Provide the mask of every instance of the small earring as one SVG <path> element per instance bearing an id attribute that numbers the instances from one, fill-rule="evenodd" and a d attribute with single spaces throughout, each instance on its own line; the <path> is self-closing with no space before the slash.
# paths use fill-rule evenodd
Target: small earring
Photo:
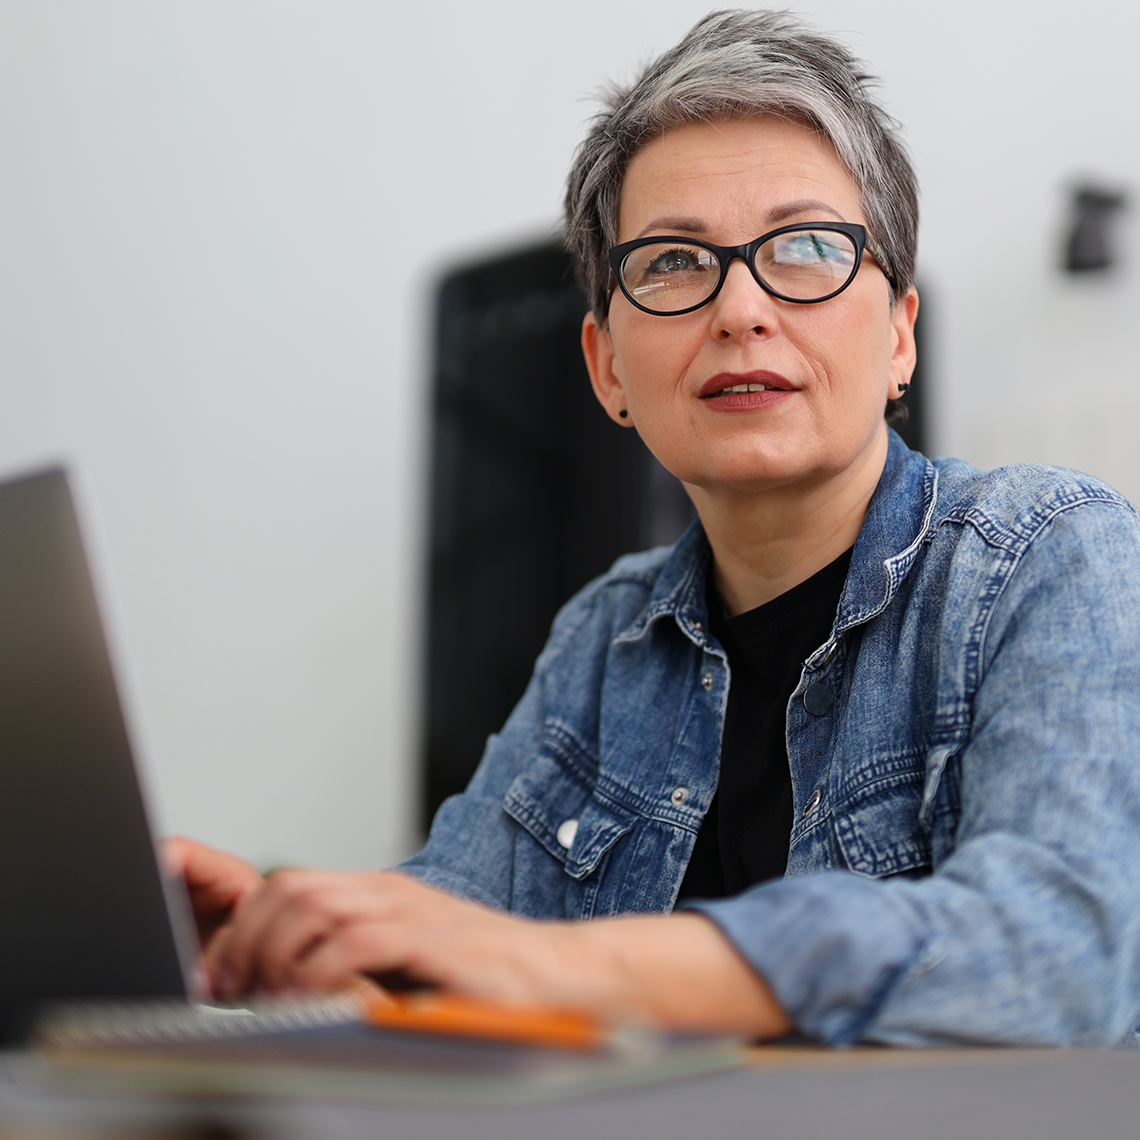
<path id="1" fill-rule="evenodd" d="M 911 384 L 907 383 L 900 383 L 898 386 L 900 399 L 908 390 Z"/>
<path id="2" fill-rule="evenodd" d="M 625 408 L 619 411 L 619 417 L 623 419 L 628 418 L 628 412 Z"/>

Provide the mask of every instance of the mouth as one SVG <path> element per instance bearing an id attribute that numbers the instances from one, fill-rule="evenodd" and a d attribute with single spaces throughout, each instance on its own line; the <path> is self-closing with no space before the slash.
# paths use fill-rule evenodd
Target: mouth
<path id="1" fill-rule="evenodd" d="M 700 391 L 700 398 L 704 400 L 713 400 L 733 396 L 749 395 L 769 392 L 788 393 L 796 390 L 794 385 L 780 374 L 763 370 L 744 373 L 723 373 L 715 375 L 705 382 Z"/>

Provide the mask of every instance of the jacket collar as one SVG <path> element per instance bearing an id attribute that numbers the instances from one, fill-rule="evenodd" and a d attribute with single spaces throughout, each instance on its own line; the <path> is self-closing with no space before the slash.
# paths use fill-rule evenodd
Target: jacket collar
<path id="1" fill-rule="evenodd" d="M 854 547 L 851 564 L 838 609 L 836 632 L 871 619 L 886 608 L 917 557 L 923 541 L 931 533 L 938 492 L 938 472 L 922 454 L 910 450 L 893 430 L 888 429 L 889 441 L 887 459 Z"/>
<path id="2" fill-rule="evenodd" d="M 617 641 L 630 641 L 639 639 L 655 621 L 664 616 L 673 616 L 681 630 L 695 643 L 702 646 L 707 642 L 706 633 L 708 625 L 706 598 L 706 581 L 711 559 L 711 550 L 699 519 L 694 519 L 676 543 L 661 569 L 647 604 L 628 627 L 618 636 Z"/>
<path id="3" fill-rule="evenodd" d="M 875 616 L 886 608 L 917 557 L 922 541 L 931 532 L 937 498 L 938 476 L 932 464 L 919 453 L 910 451 L 897 433 L 888 428 L 888 455 L 856 542 L 832 637 L 809 661 L 825 654 L 836 635 Z M 659 574 L 647 604 L 616 641 L 637 640 L 660 617 L 673 616 L 683 633 L 699 646 L 708 646 L 707 629 L 706 581 L 712 553 L 699 520 L 694 520 L 672 549 Z"/>

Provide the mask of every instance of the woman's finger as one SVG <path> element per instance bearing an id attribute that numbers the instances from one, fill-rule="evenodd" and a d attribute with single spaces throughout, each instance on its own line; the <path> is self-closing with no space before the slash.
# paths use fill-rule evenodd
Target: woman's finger
<path id="1" fill-rule="evenodd" d="M 252 991 L 256 983 L 257 973 L 256 964 L 265 941 L 265 933 L 281 909 L 292 904 L 304 892 L 319 891 L 320 872 L 280 871 L 267 878 L 259 890 L 246 898 L 236 910 L 228 927 L 220 936 L 212 964 L 212 976 L 216 994 L 223 997 L 233 997 Z"/>
<path id="2" fill-rule="evenodd" d="M 394 901 L 388 882 L 395 876 L 298 871 L 278 871 L 238 911 L 214 962 L 214 975 L 219 991 L 230 997 L 260 987 L 277 988 L 287 983 L 294 961 L 308 951 L 313 943 L 339 926 L 368 917 L 379 919 L 392 910 Z"/>
<path id="3" fill-rule="evenodd" d="M 169 872 L 180 876 L 184 879 L 201 940 L 205 946 L 221 926 L 228 921 L 236 907 L 246 898 L 259 889 L 263 881 L 258 871 L 243 859 L 182 837 L 172 837 L 163 841 L 160 847 L 163 862 Z"/>
<path id="4" fill-rule="evenodd" d="M 304 990 L 323 990 L 341 987 L 360 975 L 376 975 L 407 968 L 410 956 L 403 930 L 394 924 L 373 920 L 364 920 L 337 927 L 330 931 L 327 937 L 313 943 L 307 953 L 295 959 L 285 984 L 293 988 Z M 417 976 L 417 980 L 431 983 L 437 979 Z"/>
<path id="5" fill-rule="evenodd" d="M 254 983 L 258 988 L 277 989 L 298 984 L 294 976 L 298 966 L 320 943 L 337 938 L 341 931 L 361 923 L 383 924 L 389 911 L 384 884 L 376 881 L 377 877 L 341 876 L 328 883 L 314 884 L 307 890 L 289 895 L 261 929 L 260 943 L 252 949 L 252 970 Z"/>
<path id="6" fill-rule="evenodd" d="M 326 907 L 314 907 L 304 899 L 293 898 L 288 900 L 272 914 L 262 928 L 259 942 L 252 946 L 248 968 L 248 989 L 274 991 L 289 987 L 296 962 L 333 933 L 340 924 L 335 914 Z"/>

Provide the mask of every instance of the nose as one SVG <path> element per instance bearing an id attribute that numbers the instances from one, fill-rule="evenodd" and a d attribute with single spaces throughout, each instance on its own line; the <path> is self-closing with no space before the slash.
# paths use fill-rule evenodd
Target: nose
<path id="1" fill-rule="evenodd" d="M 719 341 L 773 335 L 778 326 L 779 318 L 778 302 L 761 287 L 742 258 L 735 258 L 728 266 L 723 286 L 710 306 L 712 310 L 712 336 Z"/>

